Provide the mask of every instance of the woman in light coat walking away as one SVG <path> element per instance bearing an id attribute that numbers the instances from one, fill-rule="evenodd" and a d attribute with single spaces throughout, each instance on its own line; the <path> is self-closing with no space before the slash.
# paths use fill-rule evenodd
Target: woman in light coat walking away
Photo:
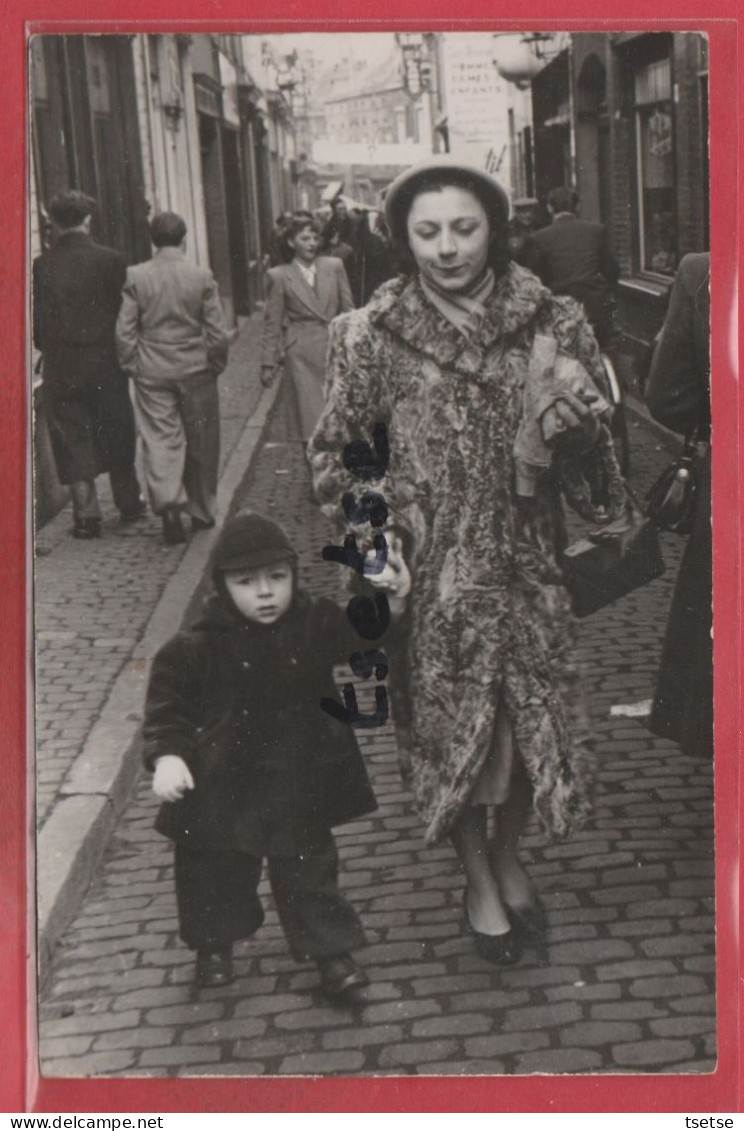
<path id="1" fill-rule="evenodd" d="M 285 238 L 294 255 L 290 263 L 272 268 L 268 273 L 269 289 L 265 310 L 261 360 L 261 378 L 264 385 L 272 384 L 283 359 L 286 368 L 285 399 L 289 437 L 307 442 L 324 407 L 324 385 L 329 323 L 339 314 L 353 309 L 353 301 L 346 273 L 340 259 L 318 256 L 319 236 L 315 222 L 303 217 L 294 219 Z"/>

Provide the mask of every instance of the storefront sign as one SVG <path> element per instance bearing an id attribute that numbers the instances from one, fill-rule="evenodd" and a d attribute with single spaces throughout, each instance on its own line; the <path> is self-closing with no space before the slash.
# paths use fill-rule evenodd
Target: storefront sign
<path id="1" fill-rule="evenodd" d="M 500 78 L 493 62 L 493 36 L 481 32 L 472 34 L 448 33 L 443 34 L 443 66 L 448 125 L 451 151 L 482 166 L 502 158 L 497 174 L 505 183 L 509 184 L 508 113 L 506 85 Z"/>

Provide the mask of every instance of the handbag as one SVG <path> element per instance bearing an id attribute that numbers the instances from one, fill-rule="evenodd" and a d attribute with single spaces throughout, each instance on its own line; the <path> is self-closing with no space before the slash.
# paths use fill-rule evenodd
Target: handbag
<path id="1" fill-rule="evenodd" d="M 642 512 L 634 497 L 629 495 L 629 501 L 624 514 L 612 523 L 596 530 L 568 546 L 559 557 L 565 583 L 571 595 L 574 615 L 581 618 L 591 615 L 617 599 L 649 583 L 662 575 L 665 567 L 660 548 L 657 525 Z"/>
<path id="2" fill-rule="evenodd" d="M 645 513 L 660 529 L 680 535 L 688 535 L 692 530 L 698 495 L 698 471 L 703 445 L 699 440 L 696 432 L 686 439 L 682 455 L 668 464 L 645 495 Z"/>

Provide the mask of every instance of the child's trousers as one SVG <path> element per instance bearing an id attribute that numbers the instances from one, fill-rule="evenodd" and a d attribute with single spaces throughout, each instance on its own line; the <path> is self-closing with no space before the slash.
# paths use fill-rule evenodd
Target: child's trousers
<path id="1" fill-rule="evenodd" d="M 299 961 L 343 954 L 365 945 L 366 939 L 356 911 L 340 892 L 338 885 L 338 853 L 333 837 L 296 857 L 268 857 L 269 879 L 279 918 L 293 957 Z M 181 939 L 192 949 L 219 949 L 253 934 L 263 922 L 264 912 L 257 891 L 262 869 L 263 858 L 240 852 L 205 853 L 176 843 L 175 850 L 175 877 Z"/>

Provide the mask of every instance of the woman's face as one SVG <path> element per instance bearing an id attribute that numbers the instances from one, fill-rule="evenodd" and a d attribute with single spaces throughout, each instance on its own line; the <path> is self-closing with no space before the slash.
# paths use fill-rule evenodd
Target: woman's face
<path id="1" fill-rule="evenodd" d="M 319 240 L 318 236 L 312 227 L 308 226 L 300 230 L 294 237 L 288 241 L 290 245 L 294 250 L 296 257 L 305 262 L 311 262 L 317 255 L 319 244 Z"/>
<path id="2" fill-rule="evenodd" d="M 439 289 L 455 293 L 466 290 L 481 277 L 486 267 L 491 235 L 489 219 L 481 203 L 468 189 L 446 184 L 441 190 L 424 190 L 414 198 L 407 219 L 407 232 L 409 245 L 421 275 Z"/>

